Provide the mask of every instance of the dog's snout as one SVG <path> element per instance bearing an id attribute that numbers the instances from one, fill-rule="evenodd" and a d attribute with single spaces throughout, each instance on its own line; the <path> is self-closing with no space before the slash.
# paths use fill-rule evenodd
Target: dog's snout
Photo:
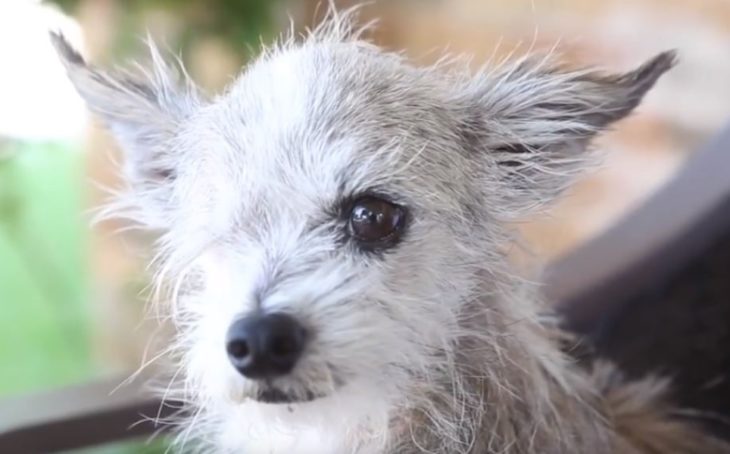
<path id="1" fill-rule="evenodd" d="M 234 322 L 228 330 L 226 345 L 228 356 L 233 366 L 243 375 L 252 379 L 258 379 L 271 378 L 288 374 L 293 368 L 300 357 L 306 341 L 306 332 L 300 323 L 292 316 L 282 313 L 261 314 L 257 313 L 240 319 Z"/>

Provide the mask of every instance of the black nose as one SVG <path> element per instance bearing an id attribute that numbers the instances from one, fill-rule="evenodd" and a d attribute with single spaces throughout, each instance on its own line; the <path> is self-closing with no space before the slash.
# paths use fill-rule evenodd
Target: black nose
<path id="1" fill-rule="evenodd" d="M 227 331 L 227 352 L 232 365 L 244 376 L 253 379 L 271 378 L 288 374 L 292 370 L 300 356 L 304 347 L 306 335 L 304 328 L 291 316 L 283 313 L 257 314 L 236 320 Z"/>

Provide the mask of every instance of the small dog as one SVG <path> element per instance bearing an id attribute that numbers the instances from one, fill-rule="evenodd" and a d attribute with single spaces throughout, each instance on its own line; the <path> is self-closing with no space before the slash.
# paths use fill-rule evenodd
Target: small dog
<path id="1" fill-rule="evenodd" d="M 514 239 L 507 224 L 551 202 L 591 161 L 590 140 L 605 128 L 628 115 L 676 58 L 663 52 L 629 73 L 612 75 L 589 69 L 569 70 L 533 56 L 473 74 L 454 62 L 422 68 L 361 40 L 350 14 L 334 14 L 302 39 L 288 38 L 265 52 L 219 98 L 205 99 L 181 68 L 171 69 L 151 44 L 152 69 L 142 77 L 92 68 L 59 34 L 52 38 L 78 91 L 116 136 L 126 153 L 128 192 L 119 196 L 111 211 L 159 234 L 157 279 L 173 288 L 169 313 L 178 328 L 183 380 L 174 381 L 179 397 L 194 409 L 179 438 L 193 438 L 204 453 L 544 453 L 548 454 L 593 453 L 723 453 L 729 449 L 677 415 L 665 399 L 666 382 L 658 378 L 626 383 L 608 363 L 581 368 L 561 348 L 567 340 L 533 286 L 520 279 L 506 258 L 506 246 Z"/>

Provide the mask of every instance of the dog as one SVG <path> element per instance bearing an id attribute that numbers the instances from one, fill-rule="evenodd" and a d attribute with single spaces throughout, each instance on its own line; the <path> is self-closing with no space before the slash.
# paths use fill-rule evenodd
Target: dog
<path id="1" fill-rule="evenodd" d="M 208 100 L 179 66 L 169 65 L 151 43 L 151 69 L 138 74 L 94 68 L 58 34 L 52 39 L 77 91 L 115 136 L 125 153 L 126 191 L 118 195 L 108 211 L 156 234 L 156 281 L 170 289 L 169 314 L 178 330 L 179 377 L 169 391 L 192 409 L 179 430 L 181 445 L 189 439 L 203 453 L 386 453 L 705 454 L 730 452 L 728 446 L 704 433 L 693 421 L 678 417 L 667 397 L 668 381 L 657 377 L 627 382 L 609 362 L 578 365 L 563 346 L 573 342 L 532 284 L 521 278 L 507 258 L 507 247 L 515 238 L 509 223 L 544 208 L 593 162 L 592 138 L 629 114 L 676 59 L 674 52 L 662 52 L 630 72 L 618 74 L 559 66 L 549 57 L 528 56 L 473 72 L 454 60 L 421 68 L 364 40 L 350 13 L 334 13 L 304 37 L 292 34 L 266 50 L 219 96 Z"/>

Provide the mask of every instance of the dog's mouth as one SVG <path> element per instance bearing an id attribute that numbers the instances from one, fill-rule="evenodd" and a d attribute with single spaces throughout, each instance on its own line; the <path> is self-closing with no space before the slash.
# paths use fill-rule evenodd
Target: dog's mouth
<path id="1" fill-rule="evenodd" d="M 317 399 L 325 397 L 324 395 L 318 395 L 310 391 L 307 391 L 303 393 L 288 393 L 276 388 L 270 387 L 269 388 L 265 388 L 259 391 L 254 398 L 257 401 L 261 403 L 272 404 L 283 404 L 304 403 L 313 401 Z"/>

